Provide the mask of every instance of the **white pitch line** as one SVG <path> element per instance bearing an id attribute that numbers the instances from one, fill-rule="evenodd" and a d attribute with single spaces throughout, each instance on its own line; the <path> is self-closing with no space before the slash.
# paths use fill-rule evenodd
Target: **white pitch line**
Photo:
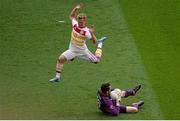
<path id="1" fill-rule="evenodd" d="M 66 21 L 62 20 L 57 21 L 60 23 L 66 23 Z"/>

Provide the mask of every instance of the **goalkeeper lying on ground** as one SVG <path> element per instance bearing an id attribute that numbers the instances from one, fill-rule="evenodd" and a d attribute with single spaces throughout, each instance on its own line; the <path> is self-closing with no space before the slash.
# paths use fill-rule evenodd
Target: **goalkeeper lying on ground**
<path id="1" fill-rule="evenodd" d="M 115 115 L 115 116 L 120 114 L 121 113 L 134 113 L 138 112 L 138 109 L 145 103 L 142 101 L 140 101 L 136 103 L 132 103 L 132 105 L 131 106 L 127 106 L 120 104 L 121 98 L 122 97 L 126 98 L 126 97 L 130 96 L 134 96 L 136 93 L 141 87 L 141 85 L 138 85 L 132 89 L 128 90 L 122 91 L 119 89 L 111 89 L 111 87 L 110 83 L 105 83 L 103 84 L 102 84 L 100 89 L 98 90 L 97 95 L 98 100 L 99 104 L 99 109 L 103 112 L 111 115 Z"/>

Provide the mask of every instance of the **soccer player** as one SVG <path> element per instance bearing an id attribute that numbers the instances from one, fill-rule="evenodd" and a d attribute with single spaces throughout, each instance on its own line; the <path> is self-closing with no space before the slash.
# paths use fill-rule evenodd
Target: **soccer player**
<path id="1" fill-rule="evenodd" d="M 103 83 L 97 93 L 97 96 L 99 104 L 99 109 L 103 112 L 107 114 L 109 114 L 115 116 L 119 115 L 121 113 L 134 113 L 138 112 L 138 109 L 145 103 L 142 101 L 140 101 L 136 103 L 132 103 L 132 105 L 131 106 L 127 106 L 120 104 L 118 104 L 116 100 L 111 99 L 110 94 L 110 92 L 114 89 L 111 89 L 111 87 L 110 83 Z M 121 96 L 125 98 L 129 96 L 134 96 L 141 87 L 141 85 L 138 85 L 132 89 L 128 90 L 125 90 L 121 92 Z"/>
<path id="2" fill-rule="evenodd" d="M 94 63 L 98 63 L 100 61 L 102 54 L 102 47 L 103 43 L 106 38 L 107 37 L 102 37 L 101 39 L 97 40 L 95 35 L 94 34 L 94 26 L 91 26 L 89 29 L 86 25 L 86 21 L 87 17 L 85 13 L 81 13 L 77 15 L 78 12 L 81 7 L 82 9 L 83 4 L 79 4 L 75 6 L 71 12 L 69 18 L 72 24 L 72 29 L 71 38 L 69 46 L 69 49 L 62 53 L 59 57 L 57 61 L 56 68 L 56 76 L 52 79 L 48 80 L 51 82 L 58 82 L 60 79 L 61 73 L 63 69 L 64 63 L 67 61 L 72 60 L 76 57 L 82 58 L 83 59 L 88 60 Z M 94 55 L 89 50 L 86 45 L 86 40 L 87 40 L 90 39 L 94 44 L 98 43 L 97 49 Z"/>

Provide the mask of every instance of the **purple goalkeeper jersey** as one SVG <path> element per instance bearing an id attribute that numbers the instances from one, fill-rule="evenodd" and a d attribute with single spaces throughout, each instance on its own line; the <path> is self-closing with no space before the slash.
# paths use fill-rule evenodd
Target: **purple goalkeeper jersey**
<path id="1" fill-rule="evenodd" d="M 109 97 L 111 96 L 107 96 L 99 90 L 97 93 L 97 97 L 99 102 L 99 106 L 100 110 L 101 110 L 106 113 L 108 113 L 112 115 L 118 115 L 120 112 L 120 107 L 118 106 L 116 106 L 116 101 L 113 100 Z"/>

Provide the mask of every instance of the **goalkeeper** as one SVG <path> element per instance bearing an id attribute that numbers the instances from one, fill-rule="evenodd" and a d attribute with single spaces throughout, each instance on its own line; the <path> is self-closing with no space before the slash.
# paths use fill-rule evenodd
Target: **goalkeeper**
<path id="1" fill-rule="evenodd" d="M 113 100 L 110 95 L 111 91 L 115 90 L 116 89 L 111 89 L 111 87 L 110 83 L 103 83 L 97 93 L 97 96 L 99 104 L 99 109 L 103 112 L 107 114 L 113 115 L 116 116 L 120 114 L 121 113 L 134 113 L 138 112 L 138 109 L 145 103 L 142 101 L 140 101 L 136 103 L 132 103 L 132 105 L 131 106 L 127 106 L 123 105 L 118 102 L 116 101 L 118 100 L 119 102 L 121 97 L 122 97 L 125 98 L 129 96 L 134 96 L 141 87 L 141 85 L 138 85 L 133 88 L 133 89 L 121 91 L 120 96 L 121 96 L 120 98 L 116 100 Z"/>

